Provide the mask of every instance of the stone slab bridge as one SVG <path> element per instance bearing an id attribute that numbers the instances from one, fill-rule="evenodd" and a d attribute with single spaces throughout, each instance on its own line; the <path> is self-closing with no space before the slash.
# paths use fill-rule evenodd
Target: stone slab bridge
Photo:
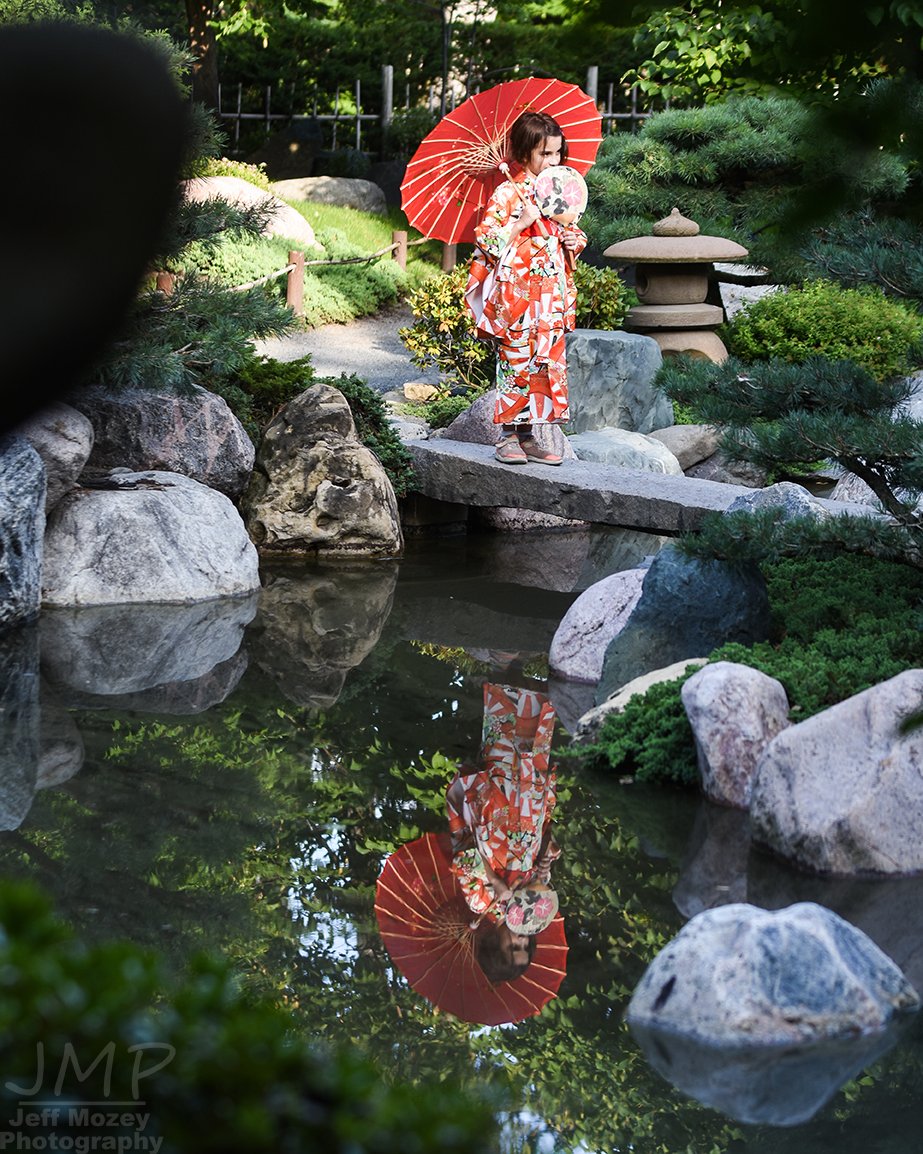
<path id="1" fill-rule="evenodd" d="M 558 468 L 535 464 L 508 466 L 495 461 L 493 446 L 444 439 L 406 440 L 417 477 L 416 492 L 436 501 L 469 506 L 495 506 L 540 511 L 564 518 L 672 535 L 696 530 L 706 512 L 725 512 L 735 498 L 755 492 L 752 488 L 678 475 L 656 474 L 567 458 Z M 854 508 L 851 504 L 814 498 L 832 512 L 841 513 Z"/>

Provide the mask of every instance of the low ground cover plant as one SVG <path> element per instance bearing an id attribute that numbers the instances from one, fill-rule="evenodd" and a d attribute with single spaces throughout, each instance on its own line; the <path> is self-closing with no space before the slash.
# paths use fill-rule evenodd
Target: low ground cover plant
<path id="1" fill-rule="evenodd" d="M 797 722 L 920 663 L 923 658 L 923 573 L 908 566 L 870 557 L 843 555 L 825 560 L 791 558 L 763 566 L 774 618 L 773 639 L 751 646 L 728 644 L 709 654 L 709 661 L 730 661 L 749 665 L 782 682 L 788 696 L 791 722 Z M 661 683 L 629 701 L 623 712 L 608 717 L 596 743 L 577 752 L 582 761 L 599 769 L 634 775 L 637 780 L 691 786 L 699 784 L 693 735 L 680 699 L 681 686 L 695 670 L 669 683 Z"/>
<path id="2" fill-rule="evenodd" d="M 415 241 L 420 235 L 408 228 L 405 216 L 395 207 L 383 215 L 340 206 L 293 199 L 287 201 L 312 225 L 319 248 L 305 251 L 306 265 L 304 281 L 304 323 L 313 327 L 328 323 L 343 323 L 374 313 L 420 285 L 438 271 L 442 247 L 434 241 L 409 246 L 405 271 L 386 253 L 372 260 L 362 260 L 391 246 L 393 230 L 407 230 Z M 183 268 L 229 288 L 252 282 L 286 267 L 290 250 L 304 245 L 281 236 L 225 236 L 219 247 L 193 242 L 183 251 Z M 198 175 L 231 175 L 248 181 L 269 195 L 271 185 L 262 167 L 223 158 L 203 159 Z M 265 291 L 278 300 L 285 300 L 285 276 L 267 282 Z M 316 265 L 309 262 L 326 260 L 355 262 L 335 265 Z"/>

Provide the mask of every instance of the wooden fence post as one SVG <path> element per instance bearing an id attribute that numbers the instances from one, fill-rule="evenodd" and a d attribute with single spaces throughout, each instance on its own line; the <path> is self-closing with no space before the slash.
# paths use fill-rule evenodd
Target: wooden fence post
<path id="1" fill-rule="evenodd" d="M 305 257 L 303 251 L 293 250 L 288 252 L 288 263 L 294 266 L 288 271 L 286 287 L 286 303 L 298 317 L 304 317 L 303 297 Z"/>
<path id="2" fill-rule="evenodd" d="M 441 268 L 443 272 L 449 272 L 453 270 L 457 263 L 457 245 L 453 243 L 444 243 L 443 246 Z"/>
<path id="3" fill-rule="evenodd" d="M 408 232 L 401 230 L 392 231 L 392 244 L 396 245 L 393 251 L 393 258 L 402 270 L 406 270 L 408 241 Z"/>

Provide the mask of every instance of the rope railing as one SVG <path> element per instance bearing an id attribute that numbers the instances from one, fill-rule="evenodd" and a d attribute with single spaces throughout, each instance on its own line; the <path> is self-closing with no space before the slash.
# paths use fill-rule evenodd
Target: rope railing
<path id="1" fill-rule="evenodd" d="M 286 302 L 297 316 L 304 317 L 303 296 L 303 282 L 304 270 L 308 267 L 331 266 L 372 262 L 390 253 L 401 269 L 406 270 L 407 248 L 429 242 L 430 238 L 422 237 L 409 241 L 407 231 L 393 230 L 392 243 L 367 256 L 306 261 L 304 251 L 291 249 L 288 254 L 288 264 L 282 268 L 241 285 L 233 286 L 229 291 L 240 292 L 247 291 L 283 276 L 287 277 Z M 456 246 L 452 244 L 443 244 L 442 270 L 447 272 L 456 265 Z M 156 290 L 169 294 L 173 291 L 174 277 L 171 273 L 161 272 L 156 275 Z"/>

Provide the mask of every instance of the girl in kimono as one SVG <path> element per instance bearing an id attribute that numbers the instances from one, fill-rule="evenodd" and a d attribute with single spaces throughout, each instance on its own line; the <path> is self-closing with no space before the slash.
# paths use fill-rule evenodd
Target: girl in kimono
<path id="1" fill-rule="evenodd" d="M 508 140 L 510 159 L 522 167 L 519 173 L 496 188 L 476 232 L 476 244 L 466 296 L 480 335 L 496 344 L 497 356 L 495 423 L 501 427 L 495 456 L 509 465 L 533 461 L 559 466 L 562 456 L 540 447 L 533 435 L 534 424 L 562 424 L 569 419 L 564 335 L 575 327 L 576 292 L 571 267 L 588 240 L 580 228 L 542 217 L 532 189 L 536 177 L 547 168 L 566 163 L 567 146 L 558 123 L 543 113 L 525 112 L 513 123 Z"/>

